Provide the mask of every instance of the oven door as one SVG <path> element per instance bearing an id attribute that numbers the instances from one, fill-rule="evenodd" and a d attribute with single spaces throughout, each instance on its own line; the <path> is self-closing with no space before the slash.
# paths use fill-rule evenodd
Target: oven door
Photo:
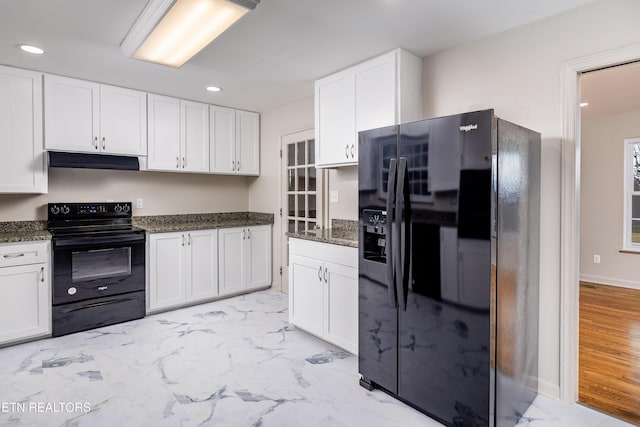
<path id="1" fill-rule="evenodd" d="M 94 298 L 144 290 L 145 286 L 145 234 L 137 232 L 113 235 L 104 235 L 93 237 L 84 236 L 80 237 L 58 237 L 53 239 L 53 305 L 61 304 Z"/>

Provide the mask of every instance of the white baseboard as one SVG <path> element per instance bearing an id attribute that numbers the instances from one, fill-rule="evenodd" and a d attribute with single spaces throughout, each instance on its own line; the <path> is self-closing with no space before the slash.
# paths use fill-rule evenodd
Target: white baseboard
<path id="1" fill-rule="evenodd" d="M 559 399 L 560 393 L 560 389 L 559 385 L 544 379 L 538 378 L 538 392 L 547 396 L 555 399 Z"/>
<path id="2" fill-rule="evenodd" d="M 613 278 L 582 274 L 581 273 L 580 278 L 581 282 L 582 281 L 594 283 L 599 284 L 615 286 L 626 288 L 635 289 L 640 289 L 640 282 L 630 281 Z"/>

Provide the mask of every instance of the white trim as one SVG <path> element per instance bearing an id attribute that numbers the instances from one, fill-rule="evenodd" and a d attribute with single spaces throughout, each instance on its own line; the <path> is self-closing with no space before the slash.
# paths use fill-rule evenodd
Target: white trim
<path id="1" fill-rule="evenodd" d="M 631 289 L 640 290 L 640 282 L 637 282 L 619 279 L 599 276 L 580 274 L 580 281 L 588 282 L 600 285 L 604 285 L 621 287 Z"/>
<path id="2" fill-rule="evenodd" d="M 556 400 L 560 393 L 560 387 L 556 384 L 547 380 L 539 379 L 538 380 L 538 392 Z"/>
<path id="3" fill-rule="evenodd" d="M 562 131 L 561 216 L 561 237 L 560 270 L 561 291 L 560 336 L 560 396 L 563 401 L 573 403 L 577 401 L 578 361 L 578 301 L 579 267 L 579 234 L 580 146 L 579 92 L 578 77 L 580 73 L 608 66 L 622 64 L 640 59 L 640 44 L 568 61 L 562 64 L 561 69 Z"/>
<path id="4" fill-rule="evenodd" d="M 633 154 L 632 147 L 640 143 L 640 138 L 636 137 L 624 139 L 624 150 L 623 159 L 624 163 L 623 167 L 624 179 L 624 210 L 623 216 L 624 220 L 623 229 L 623 250 L 632 251 L 636 251 L 640 250 L 640 244 L 632 242 L 632 221 L 633 217 L 632 212 L 632 203 L 630 203 L 632 196 L 638 196 L 639 192 L 633 190 L 634 188 L 634 180 L 632 176 L 631 163 Z"/>

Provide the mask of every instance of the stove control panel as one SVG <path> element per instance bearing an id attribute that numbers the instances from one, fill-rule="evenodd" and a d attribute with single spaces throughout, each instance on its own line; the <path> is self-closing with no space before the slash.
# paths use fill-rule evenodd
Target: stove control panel
<path id="1" fill-rule="evenodd" d="M 119 202 L 117 203 L 52 203 L 48 204 L 48 213 L 49 219 L 58 218 L 95 217 L 131 217 L 132 202 Z"/>

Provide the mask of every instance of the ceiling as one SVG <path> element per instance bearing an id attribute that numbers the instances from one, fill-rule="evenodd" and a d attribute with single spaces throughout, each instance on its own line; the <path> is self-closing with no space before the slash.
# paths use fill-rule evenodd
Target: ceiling
<path id="1" fill-rule="evenodd" d="M 320 0 L 262 0 L 256 9 L 248 14 L 180 69 L 132 60 L 123 54 L 119 46 L 148 0 L 15 0 L 0 2 L 0 63 L 32 69 L 259 112 L 313 95 L 313 80 L 398 47 L 404 48 L 421 57 L 476 39 L 485 37 L 589 3 L 594 0 Z M 32 56 L 15 48 L 18 43 L 34 44 L 46 50 L 46 55 Z M 220 85 L 224 91 L 215 94 L 204 91 L 206 85 Z"/>
<path id="2" fill-rule="evenodd" d="M 581 108 L 582 117 L 589 118 L 605 115 L 617 114 L 636 111 L 640 111 L 640 61 L 628 64 L 585 73 L 580 76 L 581 102 L 589 102 L 588 106 Z"/>

